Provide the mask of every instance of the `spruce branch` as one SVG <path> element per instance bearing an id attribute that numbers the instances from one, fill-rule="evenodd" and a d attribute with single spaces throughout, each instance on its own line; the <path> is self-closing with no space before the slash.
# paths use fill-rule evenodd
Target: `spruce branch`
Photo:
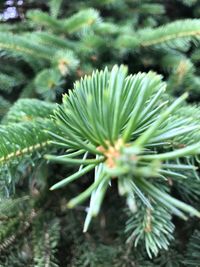
<path id="1" fill-rule="evenodd" d="M 137 202 L 135 196 L 139 197 L 145 207 L 153 211 L 154 209 L 148 199 L 153 199 L 157 206 L 163 207 L 170 213 L 172 212 L 186 220 L 186 213 L 200 217 L 200 213 L 191 206 L 176 199 L 161 189 L 156 182 L 161 180 L 164 185 L 170 176 L 173 180 L 187 178 L 180 173 L 181 165 L 173 163 L 176 159 L 199 154 L 200 150 L 199 141 L 180 149 L 172 149 L 171 144 L 176 137 L 186 135 L 200 129 L 190 122 L 187 126 L 179 127 L 185 122 L 183 118 L 176 118 L 175 114 L 177 109 L 187 96 L 187 94 L 183 95 L 167 107 L 162 104 L 162 95 L 164 91 L 165 85 L 160 76 L 152 72 L 127 76 L 127 68 L 123 66 L 114 66 L 110 73 L 108 70 L 93 72 L 92 76 L 88 76 L 75 83 L 74 90 L 69 91 L 69 94 L 63 96 L 63 105 L 58 107 L 54 115 L 54 121 L 62 134 L 58 135 L 53 132 L 49 132 L 55 143 L 60 142 L 68 149 L 72 149 L 73 153 L 60 156 L 45 155 L 47 159 L 60 163 L 76 165 L 84 165 L 88 167 L 81 168 L 75 173 L 53 185 L 51 189 L 57 189 L 77 179 L 90 170 L 95 169 L 95 175 L 94 182 L 83 192 L 67 204 L 71 208 L 81 203 L 91 196 L 90 206 L 83 231 L 87 231 L 91 218 L 98 214 L 109 183 L 112 183 L 113 178 L 118 178 L 119 194 L 125 196 L 130 210 L 134 211 Z M 84 151 L 90 158 L 79 158 Z M 147 148 L 153 144 L 154 150 Z M 195 169 L 189 165 L 184 168 Z M 161 141 L 165 141 L 162 146 Z"/>
<path id="2" fill-rule="evenodd" d="M 135 246 L 142 241 L 144 241 L 147 252 L 150 258 L 152 258 L 152 254 L 157 255 L 160 249 L 164 249 L 167 250 L 171 240 L 174 240 L 172 235 L 174 230 L 174 226 L 171 220 L 171 216 L 169 212 L 159 205 L 153 205 L 154 209 L 150 209 L 146 207 L 139 202 L 138 204 L 137 211 L 133 214 L 129 213 L 129 218 L 126 224 L 126 232 L 129 236 L 126 242 L 130 242 L 134 241 Z"/>
<path id="3" fill-rule="evenodd" d="M 60 236 L 60 224 L 58 219 L 55 219 L 47 223 L 48 222 L 43 219 L 45 218 L 39 218 L 38 220 L 34 222 L 33 227 L 33 247 L 34 245 L 33 252 L 33 256 L 34 266 L 41 267 L 58 267 L 57 260 L 55 255 L 57 252 L 57 247 Z"/>
<path id="4" fill-rule="evenodd" d="M 4 124 L 22 122 L 33 121 L 42 118 L 47 118 L 51 116 L 49 115 L 53 115 L 53 112 L 56 107 L 56 104 L 39 100 L 37 99 L 30 99 L 22 98 L 15 102 L 13 106 L 11 107 L 3 120 Z"/>
<path id="5" fill-rule="evenodd" d="M 36 44 L 32 44 L 28 41 L 26 37 L 21 36 L 10 33 L 6 33 L 0 32 L 1 41 L 0 42 L 0 50 L 3 50 L 8 51 L 15 56 L 20 56 L 24 58 L 26 57 L 24 55 L 39 58 L 37 57 L 44 59 L 44 60 L 48 60 L 51 58 L 52 50 L 40 45 L 40 46 Z"/>
<path id="6" fill-rule="evenodd" d="M 11 107 L 9 111 L 3 119 L 3 123 L 0 128 L 0 144 L 1 142 L 0 151 L 1 179 L 1 189 L 7 192 L 7 188 L 13 185 L 15 179 L 13 174 L 16 170 L 17 166 L 22 163 L 26 165 L 27 164 L 32 164 L 37 160 L 42 158 L 42 155 L 47 152 L 52 150 L 52 146 L 49 135 L 45 132 L 46 128 L 50 129 L 55 126 L 49 118 L 55 108 L 55 104 L 50 103 L 35 99 L 20 99 Z"/>
<path id="7" fill-rule="evenodd" d="M 50 45 L 55 47 L 59 49 L 65 49 L 63 50 L 70 49 L 72 50 L 74 48 L 75 42 L 70 40 L 66 38 L 63 38 L 52 33 L 44 31 L 36 31 L 38 32 L 31 33 L 32 38 L 38 43 L 42 44 L 43 45 Z"/>
<path id="8" fill-rule="evenodd" d="M 68 34 L 72 34 L 90 28 L 100 20 L 99 15 L 97 10 L 90 8 L 88 9 L 82 10 L 73 15 L 66 19 L 56 19 L 56 18 L 49 15 L 48 13 L 37 10 L 33 10 L 28 12 L 28 17 L 36 24 L 42 25 L 46 27 L 51 29 L 56 32 Z"/>
<path id="9" fill-rule="evenodd" d="M 27 12 L 27 16 L 34 24 L 38 25 L 38 24 L 43 26 L 46 27 L 50 27 L 52 30 L 60 32 L 59 28 L 62 28 L 62 26 L 58 19 L 55 17 L 51 16 L 46 12 L 45 12 L 38 10 L 31 10 Z"/>
<path id="10" fill-rule="evenodd" d="M 157 46 L 157 47 L 162 46 L 166 47 L 167 46 L 174 48 L 178 48 L 187 49 L 188 47 L 188 42 L 193 41 L 199 40 L 200 30 L 200 20 L 196 19 L 187 19 L 182 21 L 180 20 L 166 24 L 166 25 L 158 27 L 154 29 L 150 28 L 150 29 L 139 30 L 131 35 L 124 35 L 120 36 L 118 41 L 118 45 L 127 48 L 133 48 Z"/>
<path id="11" fill-rule="evenodd" d="M 82 10 L 73 15 L 69 18 L 62 20 L 63 28 L 65 31 L 66 32 L 71 34 L 75 32 L 79 31 L 82 29 L 87 29 L 87 28 L 92 26 L 100 21 L 100 19 L 98 11 L 94 9 L 91 8 L 89 9 Z"/>
<path id="12" fill-rule="evenodd" d="M 4 237 L 5 238 L 2 242 L 2 237 L 1 235 L 0 252 L 1 252 L 5 250 L 15 242 L 17 238 L 18 237 L 24 233 L 26 231 L 27 231 L 38 214 L 36 213 L 34 209 L 30 212 L 30 213 L 28 217 L 27 218 L 23 218 L 25 219 L 23 223 L 20 226 L 20 222 L 22 218 L 20 216 L 17 218 L 16 219 L 11 221 L 11 225 L 13 228 L 17 226 L 18 227 L 18 231 L 14 233 Z M 9 228 L 9 224 L 5 227 L 8 228 Z M 12 226 L 14 220 L 14 226 L 14 227 Z M 7 232 L 6 234 L 8 234 Z"/>
<path id="13" fill-rule="evenodd" d="M 40 121 L 36 122 L 27 122 L 12 124 L 7 125 L 9 126 L 1 126 L 0 130 L 1 134 L 0 139 L 1 144 L 0 153 L 0 163 L 3 164 L 14 163 L 16 164 L 20 159 L 26 155 L 31 155 L 35 151 L 43 150 L 50 145 L 50 140 L 48 135 L 44 131 L 43 133 L 44 122 Z M 48 123 L 48 121 L 45 122 Z"/>

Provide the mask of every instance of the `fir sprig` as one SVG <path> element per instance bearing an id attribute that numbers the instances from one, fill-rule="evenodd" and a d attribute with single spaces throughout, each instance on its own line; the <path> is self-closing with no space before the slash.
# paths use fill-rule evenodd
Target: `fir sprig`
<path id="1" fill-rule="evenodd" d="M 159 75 L 152 72 L 127 76 L 127 68 L 123 66 L 114 66 L 112 70 L 97 71 L 75 83 L 74 90 L 70 91 L 68 95 L 64 95 L 62 103 L 55 112 L 54 121 L 63 134 L 59 135 L 50 132 L 51 136 L 55 139 L 54 143 L 61 144 L 71 152 L 61 156 L 46 155 L 47 159 L 60 163 L 77 165 L 81 166 L 77 172 L 53 185 L 50 190 L 58 189 L 75 180 L 93 169 L 95 170 L 94 182 L 83 192 L 67 204 L 71 208 L 81 203 L 91 196 L 90 204 L 83 231 L 87 231 L 91 218 L 98 214 L 105 194 L 109 185 L 114 178 L 118 177 L 118 186 L 120 195 L 125 195 L 129 206 L 132 211 L 136 205 L 135 196 L 137 195 L 148 209 L 152 209 L 151 198 L 159 205 L 181 217 L 186 219 L 185 212 L 200 217 L 200 213 L 192 207 L 174 198 L 160 188 L 155 182 L 161 180 L 166 186 L 168 178 L 177 179 L 183 178 L 178 171 L 181 167 L 174 165 L 173 160 L 200 153 L 200 143 L 195 143 L 183 148 L 172 150 L 171 143 L 176 137 L 199 129 L 194 125 L 184 126 L 184 119 L 175 119 L 172 123 L 171 118 L 176 110 L 188 95 L 183 95 L 167 108 L 167 103 L 162 101 L 162 96 L 166 86 Z M 172 162 L 166 165 L 166 161 Z"/>

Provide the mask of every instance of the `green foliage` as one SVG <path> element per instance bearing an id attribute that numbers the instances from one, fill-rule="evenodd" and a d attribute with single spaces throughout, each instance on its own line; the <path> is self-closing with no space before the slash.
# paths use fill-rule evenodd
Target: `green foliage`
<path id="1" fill-rule="evenodd" d="M 83 192 L 68 203 L 68 207 L 72 208 L 81 203 L 91 195 L 90 205 L 83 230 L 87 231 L 91 218 L 98 215 L 104 196 L 113 177 L 118 177 L 118 187 L 120 195 L 126 195 L 127 203 L 131 211 L 135 212 L 137 205 L 135 196 L 139 197 L 145 208 L 138 208 L 141 213 L 137 213 L 130 228 L 136 228 L 132 235 L 136 238 L 135 245 L 141 237 L 145 242 L 146 248 L 149 255 L 158 253 L 158 248 L 167 248 L 172 235 L 173 227 L 170 221 L 172 217 L 168 214 L 172 212 L 185 219 L 184 211 L 199 217 L 199 213 L 193 208 L 173 198 L 165 192 L 150 178 L 161 180 L 188 178 L 178 172 L 182 169 L 196 170 L 193 165 L 183 165 L 179 162 L 173 164 L 174 159 L 199 153 L 199 143 L 194 143 L 190 146 L 170 152 L 170 143 L 178 137 L 197 130 L 196 126 L 180 127 L 184 122 L 183 118 L 175 119 L 173 112 L 184 99 L 184 97 L 178 99 L 168 108 L 164 107 L 166 103 L 160 101 L 166 85 L 161 81 L 161 77 L 152 72 L 126 76 L 127 70 L 124 66 L 119 67 L 115 66 L 109 73 L 107 69 L 95 72 L 91 76 L 87 76 L 79 82 L 75 83 L 74 90 L 63 97 L 63 105 L 58 107 L 54 117 L 55 122 L 63 134 L 61 136 L 51 132 L 52 137 L 56 138 L 57 144 L 61 144 L 74 152 L 58 156 L 45 155 L 47 159 L 60 163 L 80 165 L 79 171 L 60 181 L 51 187 L 52 190 L 60 188 L 79 178 L 95 168 L 94 182 Z M 152 224 L 155 224 L 155 230 L 150 231 L 145 234 L 145 230 L 152 214 Z M 93 158 L 86 159 L 89 153 L 93 154 Z M 160 214 L 162 214 L 162 218 L 158 221 Z M 169 115 L 173 116 L 173 123 L 172 121 Z M 157 204 L 154 209 L 154 200 Z M 163 225 L 163 217 L 166 224 Z M 84 155 L 82 159 L 78 157 Z"/>
<path id="2" fill-rule="evenodd" d="M 61 85 L 62 83 L 60 79 L 61 77 L 60 73 L 56 70 L 52 69 L 44 69 L 36 76 L 35 81 L 36 92 L 44 98 L 44 99 L 49 100 L 55 100 L 56 95 L 56 91 L 61 90 Z"/>
<path id="3" fill-rule="evenodd" d="M 55 219 L 55 220 L 49 222 L 41 220 L 38 220 L 35 224 L 34 222 L 33 235 L 34 255 L 33 254 L 34 262 L 34 266 L 37 267 L 41 267 L 45 266 L 52 267 L 58 267 L 57 261 L 55 255 L 57 251 L 57 247 L 60 234 L 60 228 L 59 221 Z"/>
<path id="4" fill-rule="evenodd" d="M 59 266 L 55 257 L 57 251 L 58 243 L 60 236 L 60 225 L 59 220 L 55 218 L 49 220 L 49 214 L 44 215 L 34 208 L 31 200 L 26 197 L 20 199 L 4 200 L 4 203 L 0 205 L 1 213 L 0 249 L 1 253 L 0 260 L 0 266 L 10 266 L 14 263 L 17 266 L 48 266 L 55 267 Z M 10 249 L 12 253 L 7 253 L 8 249 Z M 23 213 L 18 210 L 23 208 Z M 26 233 L 26 237 L 22 237 L 24 233 Z"/>
<path id="5" fill-rule="evenodd" d="M 11 88 L 18 86 L 21 82 L 22 81 L 18 80 L 14 77 L 10 76 L 6 74 L 1 73 L 0 76 L 0 82 L 1 86 L 0 89 L 3 91 L 9 92 L 13 89 Z"/>
<path id="6" fill-rule="evenodd" d="M 49 4 L 51 16 L 56 18 L 59 14 L 60 9 L 62 5 L 62 1 L 64 0 L 51 0 Z"/>
<path id="7" fill-rule="evenodd" d="M 17 175 L 13 175 L 21 163 L 27 170 L 27 165 L 31 165 L 39 159 L 41 160 L 44 153 L 52 150 L 52 147 L 49 136 L 45 131 L 47 127 L 53 129 L 54 125 L 50 119 L 50 115 L 52 114 L 56 104 L 41 101 L 36 99 L 19 99 L 10 109 L 4 118 L 3 123 L 0 127 L 0 133 L 1 131 L 0 140 L 1 145 L 0 148 L 0 161 L 1 169 L 0 174 L 1 192 L 4 195 L 8 193 L 15 183 Z"/>
<path id="8" fill-rule="evenodd" d="M 199 60 L 200 4 L 197 0 L 153 1 L 106 0 L 100 1 L 83 0 L 69 1 L 56 0 L 42 1 L 26 0 L 21 6 L 19 1 L 10 1 L 0 15 L 1 22 L 0 29 L 0 117 L 1 121 L 0 130 L 0 266 L 9 267 L 57 266 L 138 267 L 182 267 L 199 265 L 198 249 L 199 235 L 198 219 L 193 217 L 188 222 L 172 216 L 175 214 L 182 218 L 194 215 L 199 216 L 199 198 L 200 158 L 199 131 L 200 113 L 198 103 L 200 96 Z M 19 14 L 17 23 L 3 22 L 5 17 L 12 8 Z M 65 185 L 69 186 L 62 190 L 49 191 Z M 63 102 L 57 106 L 54 102 L 61 103 L 61 93 L 64 93 Z M 116 64 L 126 64 L 121 67 L 111 67 Z M 124 209 L 124 201 L 129 209 L 128 213 Z M 85 232 L 90 227 L 87 233 L 82 234 L 82 224 Z M 127 68 L 135 75 L 128 75 Z M 117 192 L 124 197 L 118 199 Z M 104 69 L 104 71 L 93 71 L 97 69 Z"/>
<path id="9" fill-rule="evenodd" d="M 149 256 L 152 257 L 152 254 L 157 255 L 160 249 L 164 249 L 167 250 L 171 240 L 173 239 L 174 226 L 171 221 L 171 216 L 168 211 L 167 211 L 162 207 L 158 205 L 153 205 L 153 209 L 147 208 L 140 204 L 137 208 L 134 214 L 129 214 L 130 219 L 127 222 L 126 231 L 129 235 L 128 242 L 132 242 L 133 239 L 135 247 L 142 239 L 145 243 L 145 246 Z"/>
<path id="10" fill-rule="evenodd" d="M 23 122 L 32 121 L 41 118 L 46 118 L 46 119 L 50 118 L 50 115 L 53 115 L 53 111 L 56 107 L 56 105 L 52 103 L 50 103 L 36 99 L 26 99 L 22 98 L 15 102 L 15 103 L 10 110 L 9 110 L 4 119 L 4 123 L 12 123 Z"/>
<path id="11" fill-rule="evenodd" d="M 30 44 L 30 42 L 25 37 L 16 35 L 9 33 L 1 33 L 1 38 L 0 49 L 2 50 L 6 50 L 10 51 L 12 56 L 19 56 L 24 58 L 25 60 L 26 58 L 26 56 L 34 57 L 38 58 L 38 57 L 43 59 L 45 60 L 49 60 L 51 52 L 50 48 L 49 50 L 45 47 L 39 46 L 36 44 Z"/>
<path id="12" fill-rule="evenodd" d="M 147 29 L 137 32 L 134 37 L 129 36 L 120 38 L 119 41 L 120 41 L 119 45 L 124 45 L 126 48 L 126 44 L 127 46 L 133 49 L 139 47 L 145 47 L 163 45 L 171 46 L 171 47 L 185 50 L 188 46 L 188 42 L 192 40 L 195 36 L 195 40 L 198 39 L 200 28 L 200 22 L 198 19 L 194 20 L 189 20 L 172 22 L 164 26 L 159 27 L 155 29 Z"/>
<path id="13" fill-rule="evenodd" d="M 28 27 L 27 31 L 17 31 L 15 27 L 10 26 L 9 31 L 2 28 L 0 32 L 1 39 L 0 48 L 4 56 L 16 59 L 23 73 L 25 61 L 34 72 L 25 79 L 22 87 L 26 87 L 28 79 L 38 80 L 38 76 L 40 76 L 44 69 L 49 69 L 56 68 L 61 73 L 60 77 L 57 73 L 58 84 L 63 84 L 63 76 L 72 74 L 78 77 L 85 73 L 90 73 L 96 65 L 103 66 L 123 60 L 125 52 L 131 52 L 134 56 L 142 49 L 153 49 L 160 52 L 162 57 L 172 57 L 177 53 L 177 47 L 184 56 L 183 52 L 189 49 L 191 40 L 196 42 L 198 40 L 200 24 L 198 19 L 191 19 L 167 23 L 163 19 L 164 26 L 151 28 L 159 23 L 155 19 L 161 20 L 161 15 L 165 14 L 166 10 L 165 5 L 155 2 L 146 1 L 141 3 L 125 1 L 105 1 L 100 4 L 96 2 L 91 3 L 79 1 L 76 4 L 82 8 L 78 9 L 71 4 L 69 9 L 63 1 L 48 1 L 50 13 L 34 9 L 27 12 L 26 21 L 17 25 L 27 23 Z M 37 94 L 39 90 L 39 97 L 44 97 L 41 91 L 48 91 L 47 100 L 51 94 L 47 88 L 48 80 L 45 76 L 43 82 L 46 89 L 40 90 L 37 86 L 31 89 Z M 149 64 L 144 52 L 136 64 L 139 71 L 143 65 Z M 102 12 L 90 7 L 94 5 L 104 11 L 114 14 L 110 17 L 103 17 Z M 22 79 L 16 79 L 13 76 L 9 88 L 14 86 L 14 81 L 22 83 Z M 154 58 L 152 64 L 153 69 L 159 63 Z M 195 92 L 195 86 L 187 89 Z M 134 20 L 130 13 L 131 9 L 134 13 Z M 123 12 L 128 13 L 125 19 Z M 2 75 L 9 75 L 9 73 L 2 73 Z M 189 88 L 191 81 L 187 82 Z M 177 67 L 181 61 L 181 60 L 177 62 Z M 164 68 L 166 64 L 161 64 Z M 57 90 L 58 95 L 61 90 Z M 112 49 L 109 48 L 112 43 Z M 63 12 L 62 8 L 67 11 Z"/>
<path id="14" fill-rule="evenodd" d="M 184 264 L 186 264 L 186 266 L 198 266 L 200 261 L 199 248 L 200 234 L 199 230 L 195 230 L 190 239 L 187 246 L 187 250 L 184 261 Z"/>
<path id="15" fill-rule="evenodd" d="M 99 18 L 98 13 L 96 10 L 92 9 L 85 9 L 87 10 L 82 10 L 76 14 L 71 16 L 70 18 L 61 20 L 58 20 L 52 17 L 46 13 L 38 10 L 28 12 L 28 16 L 34 23 L 45 26 L 45 27 L 50 28 L 54 31 L 62 32 L 71 34 L 87 28 L 89 26 L 95 23 Z"/>
<path id="16" fill-rule="evenodd" d="M 8 101 L 1 96 L 0 97 L 0 118 L 2 118 L 6 113 L 10 107 L 10 105 L 9 101 Z"/>
<path id="17" fill-rule="evenodd" d="M 5 126 L 2 125 L 0 130 L 1 134 L 1 139 L 0 162 L 4 164 L 4 163 L 9 161 L 10 160 L 19 158 L 23 155 L 28 153 L 32 153 L 33 151 L 38 150 L 44 148 L 49 144 L 47 136 L 42 130 L 44 126 L 43 124 L 38 122 L 33 123 L 27 122 L 29 123 L 22 123 Z M 15 129 L 15 133 L 13 136 L 13 129 Z"/>
<path id="18" fill-rule="evenodd" d="M 183 262 L 184 256 L 182 252 L 175 249 L 175 245 L 177 245 L 178 244 L 174 244 L 166 251 L 161 251 L 159 255 L 154 261 L 154 266 L 160 266 L 173 267 L 179 267 L 186 266 L 182 264 L 184 263 Z"/>
<path id="19" fill-rule="evenodd" d="M 7 195 L 15 183 L 16 175 L 12 174 L 16 172 L 16 168 L 20 166 L 18 165 L 23 162 L 24 166 L 26 166 L 25 162 L 28 162 L 31 166 L 36 159 L 41 159 L 45 151 L 50 151 L 50 142 L 48 134 L 43 131 L 45 126 L 48 122 L 46 120 L 46 124 L 42 121 L 33 123 L 29 122 L 11 124 L 7 126 L 2 125 L 0 129 L 0 143 L 1 141 L 0 154 L 1 176 L 0 175 L 1 194 Z M 12 133 L 14 129 L 14 134 Z"/>

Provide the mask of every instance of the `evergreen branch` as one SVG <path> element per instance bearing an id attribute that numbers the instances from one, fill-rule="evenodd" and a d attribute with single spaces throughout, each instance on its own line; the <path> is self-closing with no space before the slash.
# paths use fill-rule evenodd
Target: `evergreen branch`
<path id="1" fill-rule="evenodd" d="M 187 178 L 181 172 L 181 164 L 168 166 L 166 160 L 176 160 L 180 157 L 190 156 L 199 154 L 199 142 L 186 147 L 168 152 L 170 146 L 160 143 L 160 140 L 169 140 L 173 143 L 176 138 L 198 131 L 199 128 L 191 124 L 191 121 L 176 115 L 177 107 L 183 102 L 187 95 L 183 95 L 167 108 L 162 105 L 162 94 L 166 85 L 161 81 L 161 77 L 152 72 L 126 76 L 127 70 L 124 66 L 119 67 L 114 66 L 110 73 L 107 69 L 94 72 L 91 76 L 87 76 L 79 82 L 75 83 L 74 90 L 63 96 L 63 104 L 55 111 L 54 120 L 62 135 L 49 132 L 56 142 L 73 151 L 73 158 L 69 157 L 68 154 L 61 156 L 53 156 L 47 155 L 46 158 L 60 163 L 77 164 L 89 164 L 84 169 L 80 169 L 72 175 L 60 181 L 50 188 L 57 189 L 77 179 L 95 167 L 96 171 L 103 165 L 103 170 L 99 175 L 95 175 L 95 180 L 84 192 L 69 201 L 68 207 L 72 208 L 86 200 L 91 195 L 90 207 L 86 218 L 84 231 L 87 230 L 92 217 L 97 215 L 109 182 L 112 178 L 117 177 L 119 193 L 126 197 L 129 208 L 133 211 L 137 205 L 135 201 L 135 194 L 139 197 L 145 207 L 153 209 L 148 199 L 152 199 L 158 205 L 186 220 L 185 212 L 199 217 L 200 213 L 193 207 L 174 198 L 149 182 L 149 178 L 162 178 L 164 183 L 170 176 L 175 180 Z M 95 159 L 76 159 L 83 151 L 97 155 Z M 148 149 L 151 139 L 155 141 L 154 151 Z M 195 171 L 195 167 L 190 164 L 185 168 Z M 187 122 L 188 126 L 180 130 L 180 126 Z M 158 253 L 158 248 L 154 245 L 154 253 Z M 157 141 L 159 145 L 157 150 L 155 145 Z M 147 250 L 150 256 L 151 252 L 147 246 Z M 163 246 L 167 247 L 167 240 Z"/>
<path id="2" fill-rule="evenodd" d="M 174 22 L 170 23 L 164 26 L 158 27 L 157 29 L 153 30 L 146 30 L 141 32 L 142 37 L 141 44 L 143 46 L 149 46 L 156 45 L 162 43 L 168 42 L 172 40 L 176 40 L 180 38 L 185 38 L 189 37 L 190 38 L 194 37 L 199 38 L 200 32 L 200 20 L 196 19 L 186 19 L 188 20 L 180 21 L 181 20 Z"/>
<path id="3" fill-rule="evenodd" d="M 6 237 L 4 241 L 0 243 L 0 252 L 4 251 L 5 250 L 15 242 L 17 238 L 18 237 L 26 231 L 27 231 L 38 214 L 36 213 L 34 209 L 33 209 L 29 215 L 20 226 L 17 232 L 14 233 L 7 237 Z M 17 222 L 21 221 L 21 219 L 19 216 L 17 219 Z"/>
<path id="4" fill-rule="evenodd" d="M 30 122 L 14 123 L 7 126 L 1 126 L 0 131 L 1 132 L 0 139 L 1 146 L 0 149 L 0 164 L 16 163 L 27 155 L 32 155 L 33 152 L 38 151 L 44 152 L 50 146 L 50 142 L 49 135 L 44 132 L 43 130 L 46 126 L 51 124 L 51 122 L 47 120 L 44 124 L 44 121 Z"/>
<path id="5" fill-rule="evenodd" d="M 60 227 L 59 220 L 57 219 L 51 220 L 53 221 L 47 223 L 44 219 L 40 219 L 34 223 L 33 234 L 34 240 L 33 238 L 34 252 L 33 258 L 35 266 L 42 267 L 57 267 L 57 260 L 55 255 L 57 252 L 57 247 L 60 236 Z"/>
<path id="6" fill-rule="evenodd" d="M 90 27 L 94 24 L 100 20 L 98 11 L 94 9 L 91 8 L 89 9 L 82 10 L 73 15 L 69 18 L 65 19 L 62 21 L 63 25 L 63 29 L 65 29 L 65 31 L 71 34 L 72 33 L 79 31 L 85 27 Z"/>
<path id="7" fill-rule="evenodd" d="M 22 83 L 23 83 L 22 77 L 16 77 L 11 76 L 3 73 L 0 73 L 0 90 L 9 93 L 12 91 L 13 87 L 20 85 Z M 19 78 L 20 78 L 22 79 L 20 80 Z"/>
<path id="8" fill-rule="evenodd" d="M 52 51 L 53 53 L 52 48 L 50 49 L 41 45 L 34 44 L 29 42 L 26 37 L 24 37 L 17 35 L 9 33 L 2 33 L 1 31 L 0 36 L 1 39 L 0 44 L 0 50 L 10 51 L 12 53 L 23 57 L 28 56 L 49 60 L 51 59 Z"/>
<path id="9" fill-rule="evenodd" d="M 28 18 L 32 20 L 33 22 L 37 24 L 42 25 L 53 30 L 57 32 L 63 33 L 67 33 L 71 34 L 81 30 L 85 28 L 86 27 L 90 27 L 94 24 L 100 19 L 99 16 L 98 11 L 95 10 L 91 8 L 90 9 L 82 10 L 78 12 L 70 17 L 66 19 L 59 20 L 54 17 L 50 16 L 48 13 L 37 10 L 29 11 L 28 14 Z"/>
<path id="10" fill-rule="evenodd" d="M 27 12 L 27 17 L 33 22 L 37 25 L 38 24 L 43 26 L 48 27 L 55 31 L 60 32 L 63 27 L 62 26 L 61 22 L 57 19 L 55 17 L 51 16 L 47 13 L 39 10 L 29 10 L 29 12 Z"/>
<path id="11" fill-rule="evenodd" d="M 162 4 L 152 3 L 143 3 L 145 4 L 140 4 L 139 7 L 139 12 L 143 14 L 147 14 L 145 13 L 149 14 L 156 15 L 161 15 L 165 13 L 165 8 Z"/>
<path id="12" fill-rule="evenodd" d="M 152 266 L 158 266 L 156 267 L 163 266 L 169 267 L 171 266 L 176 267 L 180 267 L 184 266 L 182 265 L 184 257 L 184 256 L 182 252 L 183 251 L 179 251 L 175 248 L 177 248 L 178 244 L 177 242 L 172 242 L 172 244 L 167 251 L 165 250 L 161 250 L 157 258 L 154 259 L 153 262 L 154 265 Z"/>
<path id="13" fill-rule="evenodd" d="M 123 35 L 119 37 L 118 44 L 123 46 L 127 48 L 148 47 L 162 45 L 166 44 L 172 47 L 179 47 L 184 48 L 185 44 L 189 41 L 193 40 L 193 38 L 199 39 L 200 31 L 200 20 L 196 19 L 188 19 L 183 21 L 179 20 L 154 29 L 149 29 L 141 30 L 130 35 Z"/>
<path id="14" fill-rule="evenodd" d="M 15 216 L 18 215 L 18 208 L 21 208 L 22 204 L 26 202 L 29 198 L 30 197 L 25 196 L 24 197 L 16 198 L 3 199 L 0 203 L 0 220 L 6 220 Z"/>
<path id="15" fill-rule="evenodd" d="M 145 241 L 145 246 L 149 256 L 152 258 L 152 254 L 157 255 L 160 249 L 168 250 L 169 243 L 173 238 L 172 234 L 174 230 L 174 226 L 171 220 L 171 215 L 165 209 L 158 205 L 153 205 L 153 210 L 143 206 L 143 205 L 138 203 L 137 211 L 134 214 L 128 213 L 129 218 L 126 224 L 126 232 L 129 236 L 127 242 L 133 242 L 136 247 L 141 241 Z"/>
<path id="16" fill-rule="evenodd" d="M 36 92 L 42 96 L 46 101 L 50 101 L 55 100 L 56 94 L 58 91 L 62 92 L 62 86 L 61 88 L 62 82 L 61 75 L 59 71 L 56 69 L 44 69 L 40 72 L 39 72 L 35 78 L 34 82 L 36 90 Z"/>
<path id="17" fill-rule="evenodd" d="M 145 179 L 141 179 L 137 181 L 141 187 L 148 195 L 152 197 L 156 200 L 161 203 L 175 214 L 183 218 L 183 219 L 187 219 L 187 217 L 179 210 L 183 210 L 183 211 L 195 216 L 200 217 L 200 212 L 191 206 L 176 199 L 172 197 L 168 194 L 164 192 L 163 192 L 147 181 L 143 180 Z"/>
<path id="18" fill-rule="evenodd" d="M 52 103 L 47 102 L 35 99 L 23 99 L 25 98 L 17 100 L 13 106 L 12 106 L 4 119 L 4 123 L 12 123 L 23 122 L 32 121 L 41 118 L 46 118 L 50 117 L 53 113 L 53 112 L 56 107 L 56 105 Z"/>
<path id="19" fill-rule="evenodd" d="M 54 34 L 48 32 L 42 31 L 43 32 L 38 31 L 38 32 L 31 33 L 32 38 L 38 43 L 41 43 L 39 44 L 50 46 L 50 45 L 55 47 L 55 46 L 59 49 L 73 49 L 75 44 L 74 42 L 68 39 L 60 37 Z"/>
<path id="20" fill-rule="evenodd" d="M 176 116 L 172 119 L 178 118 L 177 117 L 186 119 L 188 122 L 188 123 L 192 122 L 192 124 L 198 126 L 196 127 L 199 127 L 200 115 L 200 109 L 198 105 L 192 105 L 186 104 L 188 105 L 184 105 L 177 110 L 174 115 Z M 200 135 L 199 130 L 198 128 L 195 130 L 187 133 L 185 135 L 177 136 L 174 141 L 175 145 L 177 143 L 181 144 L 190 145 L 196 142 L 199 142 Z"/>

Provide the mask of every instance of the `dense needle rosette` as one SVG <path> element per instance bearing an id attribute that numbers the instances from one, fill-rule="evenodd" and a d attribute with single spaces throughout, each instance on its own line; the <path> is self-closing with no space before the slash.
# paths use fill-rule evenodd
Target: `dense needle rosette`
<path id="1" fill-rule="evenodd" d="M 196 130 L 197 126 L 190 123 L 186 126 L 182 119 L 174 115 L 175 110 L 185 99 L 187 95 L 183 95 L 170 105 L 162 99 L 166 86 L 161 76 L 153 72 L 143 73 L 132 75 L 127 75 L 127 67 L 123 66 L 114 66 L 112 70 L 96 71 L 90 76 L 86 76 L 76 83 L 73 89 L 63 97 L 63 104 L 58 106 L 53 117 L 54 121 L 60 130 L 61 135 L 50 132 L 55 144 L 65 147 L 68 152 L 64 155 L 57 156 L 45 155 L 48 159 L 59 163 L 79 165 L 78 171 L 52 186 L 52 190 L 62 187 L 75 180 L 94 169 L 94 180 L 86 190 L 69 202 L 68 206 L 72 208 L 91 196 L 90 205 L 85 223 L 85 232 L 92 217 L 98 214 L 107 189 L 117 177 L 119 193 L 125 196 L 130 210 L 134 212 L 137 210 L 137 197 L 141 200 L 144 206 L 151 210 L 154 203 L 163 206 L 168 210 L 185 219 L 185 212 L 195 215 L 200 216 L 199 212 L 190 206 L 174 198 L 167 193 L 166 188 L 169 184 L 169 179 L 180 179 L 186 176 L 180 173 L 183 168 L 189 173 L 196 170 L 194 166 L 177 163 L 176 159 L 198 154 L 200 150 L 200 145 L 195 143 L 175 150 L 172 145 L 174 139 Z"/>

